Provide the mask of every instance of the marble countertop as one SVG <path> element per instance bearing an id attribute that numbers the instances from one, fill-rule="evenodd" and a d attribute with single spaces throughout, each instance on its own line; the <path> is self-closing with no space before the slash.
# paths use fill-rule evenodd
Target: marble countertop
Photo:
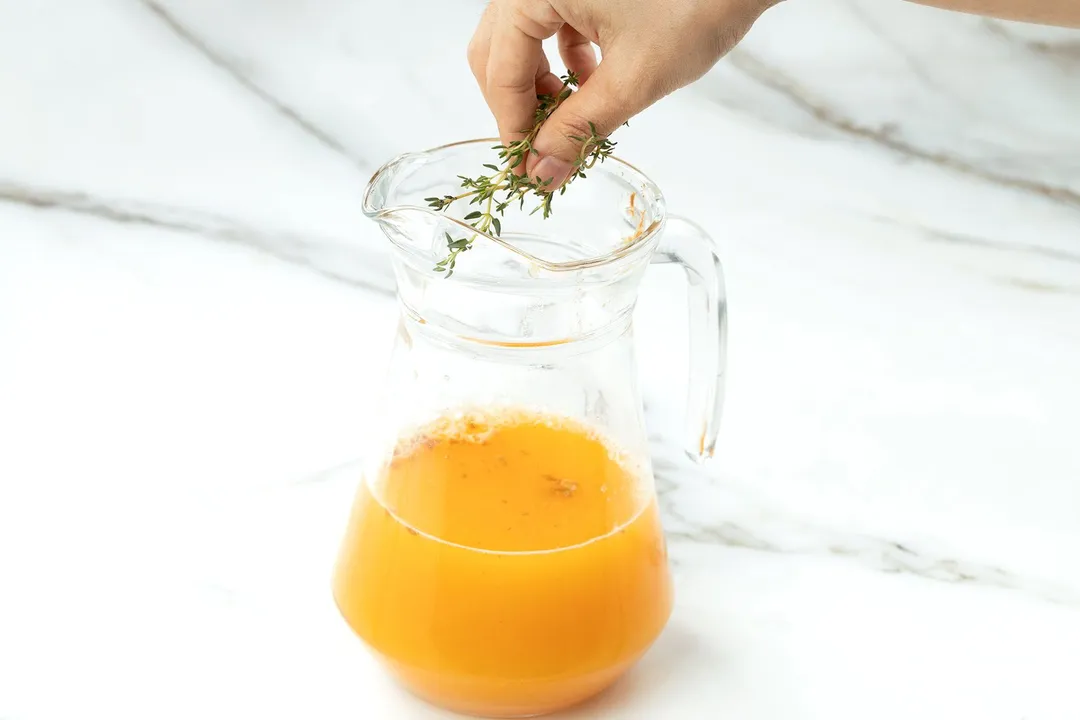
<path id="1" fill-rule="evenodd" d="M 1080 712 L 1080 34 L 955 16 L 893 0 L 792 0 L 768 13 L 741 47 L 696 85 L 659 104 L 619 133 L 620 150 L 662 185 L 674 210 L 702 222 L 718 239 L 726 266 L 731 307 L 729 394 L 718 460 L 706 470 L 684 463 L 677 448 L 685 380 L 680 281 L 659 269 L 647 276 L 637 317 L 642 382 L 678 596 L 671 624 L 645 660 L 614 690 L 565 718 L 797 720 L 898 719 L 1077 720 Z M 394 689 L 336 615 L 329 596 L 329 571 L 357 478 L 337 470 L 353 459 L 390 345 L 396 313 L 383 237 L 360 213 L 359 194 L 373 169 L 394 154 L 493 131 L 464 63 L 464 45 L 481 5 L 473 0 L 402 0 L 0 0 L 0 719 L 293 718 L 446 719 Z"/>

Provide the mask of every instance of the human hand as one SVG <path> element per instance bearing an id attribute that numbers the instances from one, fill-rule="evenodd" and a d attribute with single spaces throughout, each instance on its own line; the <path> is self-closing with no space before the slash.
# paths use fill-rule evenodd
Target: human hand
<path id="1" fill-rule="evenodd" d="M 531 154 L 526 167 L 529 177 L 552 178 L 552 187 L 560 186 L 571 172 L 571 163 L 578 155 L 582 139 L 591 136 L 590 121 L 603 137 L 663 96 L 699 78 L 741 39 L 761 13 L 779 0 L 491 0 L 468 47 L 469 64 L 496 120 L 503 143 L 508 144 L 532 127 L 538 94 L 555 94 L 562 84 L 551 70 L 541 42 L 557 34 L 560 54 L 568 70 L 578 74 L 582 87 L 563 103 L 544 124 L 532 145 L 538 154 Z M 604 59 L 598 65 L 593 43 L 600 47 Z"/>

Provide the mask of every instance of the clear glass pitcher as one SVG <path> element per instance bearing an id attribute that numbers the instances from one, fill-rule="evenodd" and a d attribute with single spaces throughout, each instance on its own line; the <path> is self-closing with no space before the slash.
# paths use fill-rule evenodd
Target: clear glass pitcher
<path id="1" fill-rule="evenodd" d="M 639 281 L 649 263 L 680 263 L 689 277 L 691 347 L 686 445 L 692 458 L 708 458 L 715 448 L 722 406 L 726 333 L 726 304 L 721 266 L 712 242 L 698 225 L 667 215 L 661 192 L 645 175 L 613 157 L 557 196 L 551 218 L 508 209 L 501 236 L 479 235 L 448 278 L 434 267 L 445 256 L 448 240 L 477 234 L 462 217 L 476 206 L 434 211 L 423 199 L 460 193 L 457 179 L 493 161 L 492 141 L 482 139 L 399 156 L 375 173 L 365 193 L 364 209 L 391 241 L 401 316 L 376 433 L 365 453 L 363 477 L 334 574 L 334 598 L 346 621 L 410 691 L 435 704 L 476 716 L 517 717 L 548 713 L 576 704 L 609 686 L 645 652 L 661 632 L 671 611 L 672 595 L 638 389 L 631 324 Z"/>

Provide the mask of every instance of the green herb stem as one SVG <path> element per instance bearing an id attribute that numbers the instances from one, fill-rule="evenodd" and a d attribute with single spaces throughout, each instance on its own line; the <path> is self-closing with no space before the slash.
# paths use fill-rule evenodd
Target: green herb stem
<path id="1" fill-rule="evenodd" d="M 537 154 L 533 143 L 542 125 L 580 82 L 574 72 L 562 77 L 563 86 L 556 95 L 539 95 L 533 128 L 522 131 L 524 137 L 507 145 L 495 145 L 501 165 L 485 164 L 485 168 L 492 171 L 492 175 L 480 175 L 474 178 L 458 176 L 465 191 L 461 194 L 424 198 L 430 207 L 442 212 L 458 201 L 469 199 L 469 204 L 476 204 L 483 208 L 466 214 L 464 219 L 479 232 L 501 236 L 502 224 L 499 218 L 510 204 L 517 203 L 522 209 L 528 194 L 538 197 L 539 201 L 530 214 L 541 211 L 544 218 L 550 217 L 555 192 L 551 185 L 553 178 L 530 178 L 525 174 L 514 171 L 527 161 L 529 153 Z M 568 184 L 611 155 L 615 143 L 599 135 L 594 125 L 589 122 L 589 137 L 571 136 L 572 140 L 581 143 L 580 151 L 573 164 L 573 170 L 567 180 L 558 191 L 559 196 L 564 193 Z M 448 255 L 436 264 L 434 269 L 450 277 L 453 273 L 459 256 L 470 249 L 478 235 L 456 239 L 446 232 Z M 496 197 L 496 193 L 502 193 L 502 199 Z"/>

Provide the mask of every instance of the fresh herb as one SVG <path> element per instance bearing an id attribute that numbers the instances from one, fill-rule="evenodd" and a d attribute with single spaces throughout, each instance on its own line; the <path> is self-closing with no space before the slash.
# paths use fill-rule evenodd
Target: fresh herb
<path id="1" fill-rule="evenodd" d="M 542 125 L 579 84 L 577 76 L 571 72 L 561 78 L 563 85 L 556 95 L 539 95 L 533 128 L 522 131 L 524 137 L 508 145 L 497 145 L 492 148 L 498 151 L 499 165 L 489 164 L 483 166 L 492 173 L 471 178 L 460 175 L 462 194 L 424 198 L 430 207 L 442 212 L 453 203 L 469 198 L 469 205 L 476 204 L 481 208 L 465 215 L 464 219 L 477 231 L 501 236 L 502 228 L 499 216 L 503 215 L 506 208 L 515 203 L 522 209 L 528 194 L 537 197 L 539 201 L 530 214 L 541 211 L 545 219 L 552 213 L 552 200 L 556 193 L 551 187 L 553 178 L 530 177 L 516 170 L 525 163 L 530 153 L 538 154 L 532 145 Z M 599 135 L 594 124 L 589 122 L 589 137 L 573 136 L 569 138 L 582 144 L 568 180 L 558 190 L 559 195 L 565 193 L 568 184 L 575 179 L 586 177 L 585 172 L 611 155 L 615 143 Z M 449 233 L 445 233 L 448 255 L 436 264 L 435 269 L 449 277 L 453 274 L 458 256 L 470 249 L 477 235 L 455 239 Z"/>

